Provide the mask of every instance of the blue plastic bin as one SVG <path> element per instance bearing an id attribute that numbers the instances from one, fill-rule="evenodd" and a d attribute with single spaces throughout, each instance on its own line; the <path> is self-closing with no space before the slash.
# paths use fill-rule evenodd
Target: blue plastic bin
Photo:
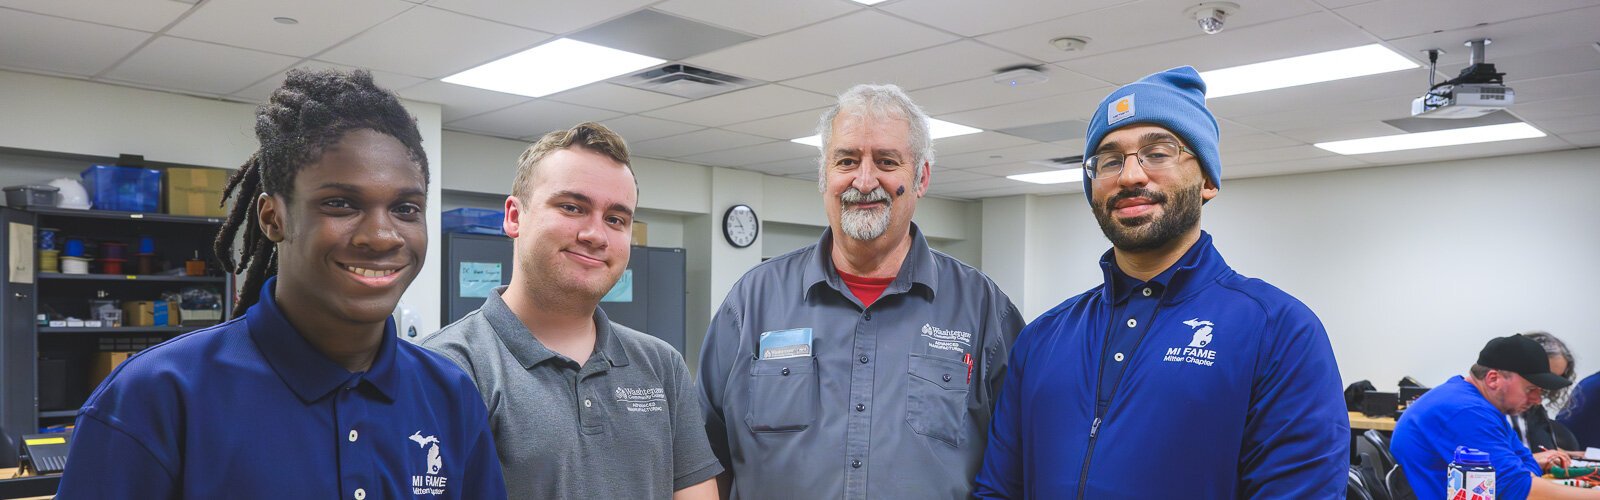
<path id="1" fill-rule="evenodd" d="M 132 167 L 93 165 L 81 174 L 82 181 L 91 198 L 93 209 L 102 210 L 153 213 L 158 212 L 160 206 L 162 173 L 158 170 Z"/>
<path id="2" fill-rule="evenodd" d="M 442 229 L 447 232 L 497 235 L 503 235 L 502 224 L 504 217 L 504 212 L 496 210 L 473 208 L 459 208 L 443 212 Z"/>

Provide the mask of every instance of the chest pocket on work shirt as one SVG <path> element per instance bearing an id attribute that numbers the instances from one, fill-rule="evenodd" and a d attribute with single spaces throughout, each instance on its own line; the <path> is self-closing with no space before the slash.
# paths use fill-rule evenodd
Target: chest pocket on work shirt
<path id="1" fill-rule="evenodd" d="M 968 368 L 965 363 L 928 355 L 911 354 L 909 361 L 909 380 L 907 396 L 907 423 L 916 433 L 941 441 L 954 447 L 960 445 L 960 434 L 966 418 L 966 405 L 969 389 Z"/>
<path id="2" fill-rule="evenodd" d="M 751 365 L 749 387 L 750 406 L 745 422 L 753 432 L 798 432 L 806 429 L 815 422 L 820 399 L 815 360 L 811 355 L 779 359 L 755 359 Z"/>

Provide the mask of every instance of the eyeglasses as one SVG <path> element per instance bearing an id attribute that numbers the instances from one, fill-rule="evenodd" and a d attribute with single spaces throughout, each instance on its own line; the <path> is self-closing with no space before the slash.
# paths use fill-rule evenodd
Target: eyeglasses
<path id="1" fill-rule="evenodd" d="M 1129 155 L 1119 152 L 1108 152 L 1100 153 L 1088 158 L 1083 165 L 1093 178 L 1100 179 L 1115 177 L 1122 173 L 1127 156 L 1136 156 L 1142 168 L 1146 170 L 1162 170 L 1172 168 L 1179 164 L 1179 154 L 1184 152 L 1193 153 L 1185 148 L 1175 143 L 1165 142 L 1158 142 L 1142 146 L 1134 155 Z"/>

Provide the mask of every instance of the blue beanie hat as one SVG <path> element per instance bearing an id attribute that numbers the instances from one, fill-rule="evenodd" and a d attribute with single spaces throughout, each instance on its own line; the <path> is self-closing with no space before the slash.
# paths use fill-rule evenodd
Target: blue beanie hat
<path id="1" fill-rule="evenodd" d="M 1133 124 L 1149 124 L 1163 127 L 1177 135 L 1193 153 L 1206 177 L 1216 186 L 1220 188 L 1219 130 L 1215 118 L 1205 106 L 1206 85 L 1196 70 L 1188 65 L 1150 75 L 1117 89 L 1101 102 L 1088 126 L 1084 158 L 1092 157 L 1105 136 L 1116 129 Z M 1083 184 L 1092 204 L 1092 179 L 1085 169 Z"/>

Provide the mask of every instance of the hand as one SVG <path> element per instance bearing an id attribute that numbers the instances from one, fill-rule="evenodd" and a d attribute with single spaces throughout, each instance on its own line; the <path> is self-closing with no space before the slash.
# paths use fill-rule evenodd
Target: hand
<path id="1" fill-rule="evenodd" d="M 1547 470 L 1553 466 L 1563 468 L 1570 467 L 1572 458 L 1568 452 L 1560 450 L 1546 450 L 1532 454 L 1540 467 Z"/>

